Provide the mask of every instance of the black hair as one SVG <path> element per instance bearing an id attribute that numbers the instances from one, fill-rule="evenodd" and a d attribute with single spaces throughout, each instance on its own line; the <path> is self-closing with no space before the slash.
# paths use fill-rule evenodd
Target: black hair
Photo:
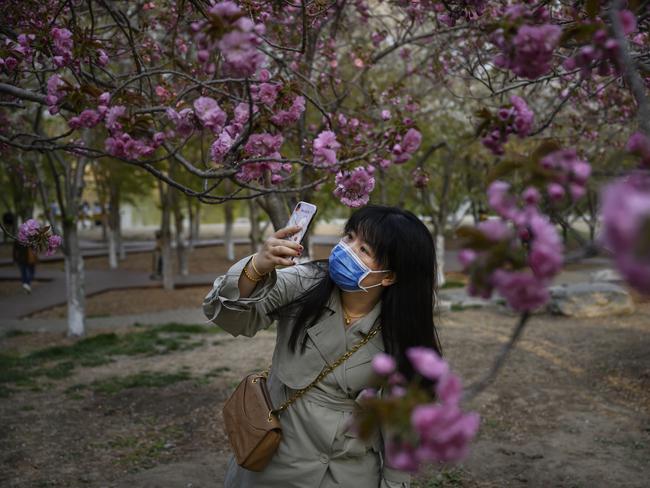
<path id="1" fill-rule="evenodd" d="M 374 258 L 382 268 L 395 272 L 396 282 L 384 289 L 381 298 L 381 312 L 378 318 L 382 326 L 382 334 L 385 350 L 396 358 L 399 371 L 409 379 L 413 378 L 413 370 L 405 355 L 406 349 L 416 346 L 430 347 L 442 356 L 442 349 L 434 322 L 437 271 L 436 267 L 435 248 L 431 234 L 423 223 L 412 213 L 396 207 L 370 205 L 354 212 L 345 225 L 345 233 L 354 232 L 370 245 L 374 253 Z M 289 340 L 290 351 L 295 352 L 302 337 L 300 351 L 304 352 L 307 339 L 306 331 L 319 321 L 336 286 L 327 273 L 328 260 L 310 262 L 305 265 L 317 268 L 321 277 L 316 283 L 294 301 L 273 312 L 277 316 L 290 315 L 293 319 L 293 327 Z"/>

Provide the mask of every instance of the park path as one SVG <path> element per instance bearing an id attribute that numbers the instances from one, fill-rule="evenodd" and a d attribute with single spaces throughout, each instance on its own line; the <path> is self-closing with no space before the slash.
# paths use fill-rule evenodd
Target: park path
<path id="1" fill-rule="evenodd" d="M 0 330 L 47 331 L 67 331 L 67 321 L 63 319 L 45 319 L 25 318 L 37 312 L 64 304 L 67 302 L 65 272 L 41 267 L 35 275 L 40 285 L 35 287 L 31 293 L 0 297 Z M 130 326 L 136 323 L 144 325 L 154 325 L 172 322 L 188 324 L 203 323 L 205 319 L 199 307 L 189 309 L 181 309 L 152 313 L 107 317 L 88 318 L 86 323 L 88 329 Z M 130 271 L 119 269 L 113 270 L 85 270 L 86 297 L 112 290 L 139 288 L 161 288 L 161 281 L 150 280 L 149 273 Z M 175 276 L 176 287 L 197 286 L 210 286 L 216 278 L 214 274 L 191 274 L 187 276 Z M 19 280 L 19 270 L 8 259 L 0 259 L 0 280 Z M 83 257 L 105 256 L 108 252 L 106 246 L 92 241 L 84 241 L 82 247 Z M 154 247 L 154 241 L 127 241 L 127 254 L 141 252 L 151 252 Z M 312 236 L 312 243 L 316 245 L 333 245 L 339 240 L 338 236 Z M 454 270 L 459 268 L 455 251 L 446 251 L 446 270 Z M 212 239 L 196 242 L 195 247 L 217 246 L 224 244 L 223 239 Z M 43 257 L 42 262 L 62 261 L 62 256 Z M 235 238 L 235 244 L 246 244 L 250 242 L 247 238 Z"/>

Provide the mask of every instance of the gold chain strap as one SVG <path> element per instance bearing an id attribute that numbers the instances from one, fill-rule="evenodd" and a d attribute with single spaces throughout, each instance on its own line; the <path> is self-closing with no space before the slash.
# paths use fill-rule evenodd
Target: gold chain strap
<path id="1" fill-rule="evenodd" d="M 330 373 L 348 359 L 356 352 L 365 345 L 379 332 L 381 325 L 379 325 L 369 332 L 366 336 L 331 365 L 327 365 L 309 385 L 301 389 L 297 390 L 293 397 L 288 400 L 278 408 L 270 412 L 269 415 L 273 414 L 277 415 L 286 409 Z M 268 374 L 268 370 L 263 373 Z"/>

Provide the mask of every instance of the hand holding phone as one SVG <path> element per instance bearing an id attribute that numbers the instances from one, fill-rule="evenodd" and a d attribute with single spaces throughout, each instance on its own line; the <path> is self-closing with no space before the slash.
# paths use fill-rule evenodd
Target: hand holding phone
<path id="1" fill-rule="evenodd" d="M 257 254 L 255 263 L 260 273 L 264 274 L 272 270 L 278 265 L 289 266 L 294 265 L 293 259 L 301 254 L 303 248 L 300 243 L 304 237 L 316 213 L 316 206 L 305 202 L 299 202 L 293 212 L 286 227 L 278 230 L 264 242 L 261 250 Z"/>
<path id="2" fill-rule="evenodd" d="M 314 205 L 300 200 L 296 206 L 289 219 L 287 227 L 298 226 L 302 228 L 295 234 L 288 239 L 295 241 L 293 242 L 301 243 L 317 211 L 317 207 Z"/>

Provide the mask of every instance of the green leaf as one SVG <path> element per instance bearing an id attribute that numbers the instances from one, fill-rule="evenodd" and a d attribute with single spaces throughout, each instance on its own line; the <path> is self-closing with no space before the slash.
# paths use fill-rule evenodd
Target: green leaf
<path id="1" fill-rule="evenodd" d="M 585 5 L 585 9 L 589 17 L 592 19 L 596 18 L 600 10 L 600 0 L 586 0 Z"/>
<path id="2" fill-rule="evenodd" d="M 499 163 L 490 170 L 487 177 L 487 182 L 490 183 L 495 180 L 510 174 L 524 166 L 524 162 L 512 159 L 507 159 L 509 160 L 504 160 Z"/>
<path id="3" fill-rule="evenodd" d="M 531 156 L 532 163 L 538 163 L 542 158 L 551 153 L 560 149 L 561 149 L 561 145 L 556 141 L 552 140 L 548 140 L 541 143 L 535 150 Z"/>

